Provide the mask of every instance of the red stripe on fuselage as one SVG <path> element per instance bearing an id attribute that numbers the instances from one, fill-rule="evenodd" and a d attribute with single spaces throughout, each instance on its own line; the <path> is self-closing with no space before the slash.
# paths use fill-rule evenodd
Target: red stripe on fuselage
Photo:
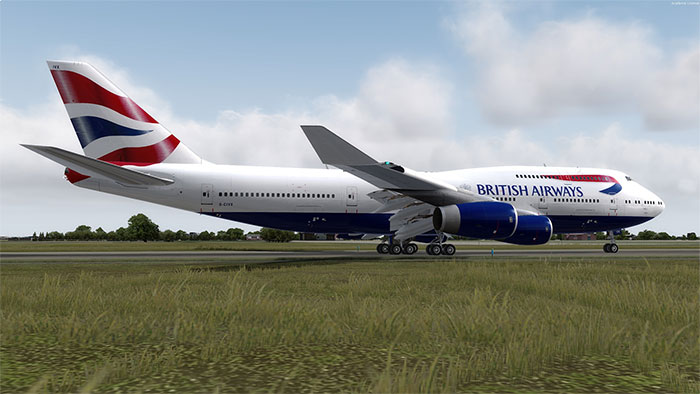
<path id="1" fill-rule="evenodd" d="M 169 137 L 155 144 L 142 147 L 134 147 L 122 148 L 109 153 L 99 158 L 100 160 L 112 163 L 120 166 L 125 165 L 143 166 L 160 163 L 168 157 L 176 148 L 180 142 L 174 135 L 170 135 Z"/>
<path id="2" fill-rule="evenodd" d="M 95 104 L 104 106 L 132 119 L 150 123 L 159 123 L 154 119 L 128 97 L 123 97 L 112 93 L 93 81 L 82 75 L 71 71 L 61 70 L 51 70 L 52 75 L 56 84 L 64 104 L 76 103 Z"/>
<path id="3" fill-rule="evenodd" d="M 546 178 L 566 181 L 581 182 L 609 182 L 618 183 L 614 177 L 602 175 L 541 175 Z"/>

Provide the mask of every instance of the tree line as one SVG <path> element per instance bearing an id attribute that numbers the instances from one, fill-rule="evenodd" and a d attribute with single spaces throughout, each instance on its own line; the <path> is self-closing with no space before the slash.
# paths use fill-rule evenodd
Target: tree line
<path id="1" fill-rule="evenodd" d="M 57 231 L 34 233 L 31 239 L 37 241 L 60 241 L 64 240 L 85 241 L 164 241 L 168 242 L 181 241 L 191 241 L 195 240 L 202 241 L 232 241 L 245 240 L 247 235 L 259 234 L 261 240 L 272 242 L 288 242 L 299 237 L 295 232 L 265 228 L 258 231 L 246 233 L 240 228 L 231 228 L 217 232 L 203 231 L 199 233 L 193 232 L 166 230 L 160 231 L 159 226 L 152 221 L 145 215 L 140 213 L 128 219 L 128 226 L 107 232 L 100 227 L 94 230 L 89 225 L 80 225 L 73 231 L 62 233 Z"/>
<path id="2" fill-rule="evenodd" d="M 258 231 L 246 233 L 240 228 L 232 228 L 216 232 L 203 231 L 199 233 L 193 232 L 166 230 L 160 231 L 159 226 L 150 220 L 146 215 L 140 213 L 129 218 L 127 227 L 121 227 L 116 230 L 108 232 L 99 227 L 93 231 L 91 227 L 86 225 L 80 225 L 73 231 L 62 233 L 57 231 L 34 233 L 31 239 L 37 241 L 50 241 L 73 240 L 87 241 L 91 240 L 102 241 L 152 241 L 159 240 L 168 242 L 197 240 L 202 241 L 232 241 L 245 240 L 247 236 L 257 234 L 262 240 L 270 242 L 287 242 L 300 237 L 296 232 L 267 228 L 263 228 Z M 656 232 L 649 230 L 644 230 L 635 235 L 626 230 L 622 230 L 620 234 L 614 236 L 616 240 L 698 240 L 698 236 L 693 231 L 681 236 L 670 235 L 666 232 Z M 600 240 L 607 238 L 604 232 L 598 232 L 595 237 Z M 564 234 L 554 234 L 551 239 L 564 240 Z M 458 236 L 454 239 L 469 239 Z"/>

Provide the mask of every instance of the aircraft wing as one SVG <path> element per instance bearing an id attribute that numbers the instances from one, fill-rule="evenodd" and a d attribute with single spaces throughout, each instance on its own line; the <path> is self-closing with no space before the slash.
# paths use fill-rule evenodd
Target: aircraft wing
<path id="1" fill-rule="evenodd" d="M 443 206 L 485 200 L 482 196 L 456 187 L 440 180 L 432 178 L 426 174 L 417 172 L 388 161 L 378 162 L 338 136 L 323 126 L 313 125 L 302 125 L 301 127 L 321 160 L 325 164 L 334 166 L 356 176 L 381 189 L 392 191 L 435 206 Z"/>
<path id="2" fill-rule="evenodd" d="M 173 183 L 173 181 L 168 179 L 158 177 L 138 171 L 129 169 L 99 160 L 81 155 L 58 148 L 49 146 L 31 145 L 22 144 L 22 146 L 82 174 L 92 176 L 98 176 L 110 179 L 127 186 L 165 186 Z"/>

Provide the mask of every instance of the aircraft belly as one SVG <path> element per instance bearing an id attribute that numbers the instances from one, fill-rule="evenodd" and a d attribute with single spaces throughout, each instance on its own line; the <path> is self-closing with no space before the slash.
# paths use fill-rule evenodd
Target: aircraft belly
<path id="1" fill-rule="evenodd" d="M 290 231 L 324 233 L 358 233 L 389 234 L 389 218 L 392 214 L 382 213 L 338 213 L 316 212 L 202 212 L 208 215 L 258 226 L 276 228 Z"/>

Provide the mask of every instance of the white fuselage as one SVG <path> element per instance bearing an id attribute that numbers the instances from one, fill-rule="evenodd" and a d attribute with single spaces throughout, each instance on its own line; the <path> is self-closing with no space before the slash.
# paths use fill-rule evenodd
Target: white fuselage
<path id="1" fill-rule="evenodd" d="M 368 196 L 376 187 L 350 174 L 334 169 L 312 169 L 201 164 L 161 164 L 147 166 L 129 167 L 155 176 L 175 180 L 168 186 L 126 187 L 108 179 L 89 178 L 75 183 L 79 186 L 186 210 L 261 226 L 275 227 L 303 232 L 367 233 L 388 234 L 388 213 L 375 213 L 382 205 Z M 635 225 L 649 220 L 662 212 L 665 206 L 660 198 L 619 171 L 590 168 L 550 167 L 491 167 L 427 173 L 431 178 L 443 181 L 459 188 L 512 204 L 519 212 L 549 216 L 552 221 L 555 232 L 586 232 L 618 229 Z"/>

